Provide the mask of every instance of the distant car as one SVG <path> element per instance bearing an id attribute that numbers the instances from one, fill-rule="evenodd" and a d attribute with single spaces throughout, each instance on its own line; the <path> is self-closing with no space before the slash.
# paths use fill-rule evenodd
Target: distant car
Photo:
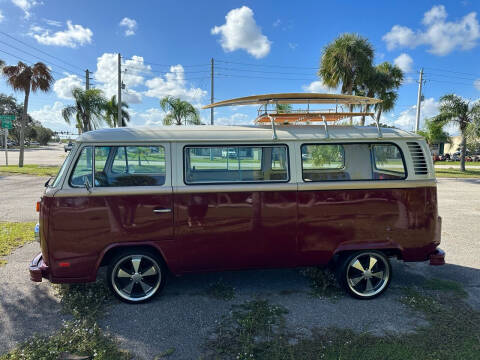
<path id="1" fill-rule="evenodd" d="M 69 141 L 68 144 L 64 145 L 64 148 L 65 152 L 71 151 L 73 147 L 73 142 L 71 141 Z"/>
<path id="2" fill-rule="evenodd" d="M 29 144 L 32 145 L 40 145 L 40 143 L 36 141 L 33 141 Z"/>
<path id="3" fill-rule="evenodd" d="M 16 146 L 16 143 L 13 141 L 9 141 L 11 140 L 7 141 L 7 147 L 11 147 Z"/>

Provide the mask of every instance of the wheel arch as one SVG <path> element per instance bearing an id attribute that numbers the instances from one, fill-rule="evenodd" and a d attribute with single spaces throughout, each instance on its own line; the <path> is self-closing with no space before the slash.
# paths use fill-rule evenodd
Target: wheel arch
<path id="1" fill-rule="evenodd" d="M 359 246 L 358 244 L 354 244 L 345 246 L 340 246 L 335 250 L 331 259 L 328 266 L 335 266 L 340 260 L 349 255 L 356 252 L 361 251 L 372 251 L 370 250 L 378 251 L 384 253 L 388 257 L 395 257 L 400 260 L 403 259 L 401 247 L 391 244 L 388 246 L 379 246 L 373 243 L 371 244 L 367 244 L 364 246 Z"/>

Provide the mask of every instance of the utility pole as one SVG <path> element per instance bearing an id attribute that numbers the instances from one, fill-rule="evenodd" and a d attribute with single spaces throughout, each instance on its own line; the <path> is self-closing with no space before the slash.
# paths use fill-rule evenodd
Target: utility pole
<path id="1" fill-rule="evenodd" d="M 417 109 L 415 127 L 415 133 L 418 133 L 419 129 L 420 117 L 421 101 L 422 95 L 423 73 L 423 67 L 420 71 L 420 74 L 418 84 L 418 88 L 417 105 Z"/>
<path id="2" fill-rule="evenodd" d="M 121 55 L 122 54 L 118 53 L 118 94 L 117 99 L 118 103 L 117 110 L 117 126 L 121 127 L 122 125 L 123 127 L 122 114 L 122 105 L 121 107 L 122 101 L 122 96 L 121 92 L 122 90 L 121 69 Z"/>
<path id="3" fill-rule="evenodd" d="M 86 86 L 86 90 L 89 90 L 90 88 L 90 74 L 88 69 L 85 70 L 86 76 L 85 80 Z"/>
<path id="4" fill-rule="evenodd" d="M 214 101 L 214 60 L 215 59 L 211 58 L 211 105 Z M 214 110 L 215 109 L 211 108 L 211 125 L 214 125 Z"/>

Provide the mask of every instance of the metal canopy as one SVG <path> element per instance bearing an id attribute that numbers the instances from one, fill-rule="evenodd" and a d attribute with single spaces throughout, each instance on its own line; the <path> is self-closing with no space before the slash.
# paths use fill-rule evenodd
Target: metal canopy
<path id="1" fill-rule="evenodd" d="M 203 109 L 227 106 L 248 105 L 281 104 L 330 104 L 353 105 L 372 105 L 382 102 L 381 100 L 367 97 L 349 95 L 337 94 L 305 93 L 277 93 L 273 94 L 256 95 L 231 99 L 218 102 L 204 106 Z"/>

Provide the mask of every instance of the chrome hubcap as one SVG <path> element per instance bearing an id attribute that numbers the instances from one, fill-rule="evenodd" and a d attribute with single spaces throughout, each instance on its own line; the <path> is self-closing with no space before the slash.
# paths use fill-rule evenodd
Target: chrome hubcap
<path id="1" fill-rule="evenodd" d="M 387 260 L 375 253 L 362 253 L 352 259 L 348 265 L 346 274 L 347 278 L 347 283 L 352 292 L 363 297 L 371 297 L 381 292 L 388 283 L 390 275 Z"/>
<path id="2" fill-rule="evenodd" d="M 141 301 L 153 296 L 160 285 L 161 281 L 161 271 L 157 261 L 146 255 L 130 255 L 121 259 L 116 265 L 112 273 L 112 283 L 115 290 L 121 297 L 130 301 Z"/>

